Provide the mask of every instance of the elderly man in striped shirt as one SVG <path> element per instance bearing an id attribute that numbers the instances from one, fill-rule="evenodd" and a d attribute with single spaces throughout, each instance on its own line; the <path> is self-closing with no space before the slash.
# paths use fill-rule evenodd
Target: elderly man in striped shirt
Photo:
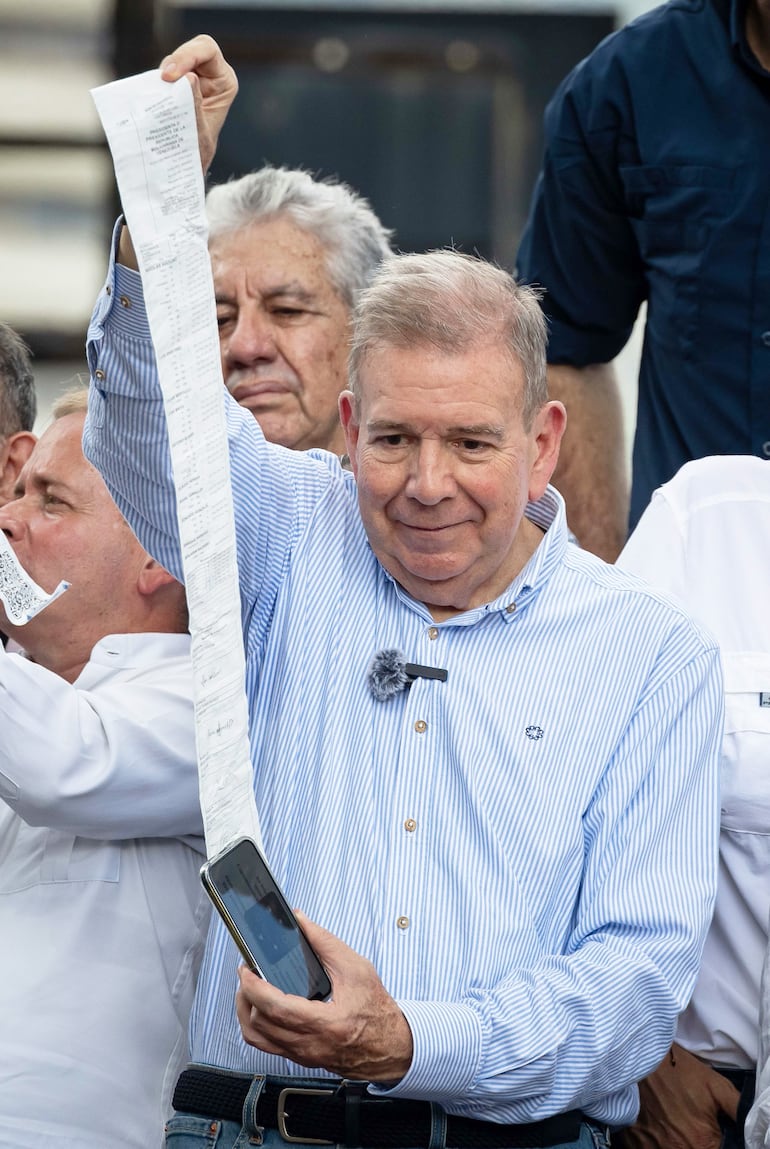
<path id="1" fill-rule="evenodd" d="M 714 898 L 718 831 L 717 762 L 723 716 L 718 648 L 680 608 L 569 542 L 562 497 L 550 485 L 566 414 L 545 392 L 545 330 L 536 295 L 499 269 L 451 251 L 388 259 L 358 303 L 353 330 L 349 388 L 339 402 L 352 472 L 326 451 L 293 452 L 267 442 L 253 419 L 225 396 L 235 503 L 255 787 L 268 857 L 332 980 L 332 999 L 318 1002 L 285 994 L 244 970 L 223 926 L 210 935 L 191 1025 L 193 1065 L 179 1078 L 168 1147 L 316 1144 L 409 1147 L 604 1146 L 609 1128 L 631 1123 L 639 1104 L 635 1082 L 661 1060 L 693 985 Z M 155 361 L 126 228 L 90 329 L 89 358 L 94 378 L 86 446 L 124 512 L 167 568 L 182 574 Z M 196 74 L 204 154 L 211 149 L 238 82 L 213 40 L 197 36 L 164 63 L 164 78 Z M 415 665 L 395 692 L 384 690 L 375 672 L 394 652 Z"/>

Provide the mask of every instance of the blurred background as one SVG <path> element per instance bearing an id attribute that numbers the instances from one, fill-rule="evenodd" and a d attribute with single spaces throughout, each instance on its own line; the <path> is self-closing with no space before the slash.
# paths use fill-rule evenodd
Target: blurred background
<path id="1" fill-rule="evenodd" d="M 118 205 L 109 156 L 90 96 L 90 88 L 155 66 L 172 46 L 201 31 L 215 36 L 240 77 L 240 92 L 222 137 L 211 179 L 220 181 L 270 162 L 338 175 L 366 195 L 402 250 L 423 250 L 452 243 L 511 267 L 540 160 L 542 114 L 550 95 L 569 69 L 615 28 L 655 5 L 643 0 L 297 0 L 0 0 L 0 317 L 23 335 L 33 350 L 40 397 L 39 430 L 47 420 L 52 398 L 86 368 L 82 352 L 90 309 L 103 280 L 109 236 Z M 634 421 L 637 338 L 621 356 L 629 430 Z"/>

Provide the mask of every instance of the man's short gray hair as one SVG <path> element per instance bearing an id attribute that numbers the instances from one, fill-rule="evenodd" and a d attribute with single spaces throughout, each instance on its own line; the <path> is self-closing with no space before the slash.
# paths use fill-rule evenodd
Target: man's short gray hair
<path id="1" fill-rule="evenodd" d="M 366 287 L 379 264 L 391 253 L 390 238 L 393 232 L 383 226 L 367 201 L 346 184 L 333 178 L 316 179 L 306 170 L 268 167 L 211 188 L 205 198 L 210 238 L 237 231 L 253 223 L 286 215 L 299 227 L 315 236 L 326 252 L 326 268 L 333 286 L 348 307 L 353 308 L 360 292 Z"/>
<path id="2" fill-rule="evenodd" d="M 5 438 L 23 431 L 32 432 L 37 412 L 36 397 L 30 351 L 23 339 L 8 325 L 0 322 L 0 438 Z"/>
<path id="3" fill-rule="evenodd" d="M 531 287 L 518 284 L 512 276 L 500 268 L 481 259 L 451 250 L 441 250 L 420 254 L 394 255 L 384 262 L 369 288 L 361 294 L 355 311 L 349 365 L 349 387 L 358 401 L 360 368 L 370 351 L 383 345 L 400 348 L 429 345 L 446 354 L 461 353 L 481 343 L 506 345 L 513 362 L 524 370 L 523 413 L 524 426 L 529 429 L 536 413 L 547 400 L 546 367 L 547 325 L 539 304 L 540 293 Z"/>

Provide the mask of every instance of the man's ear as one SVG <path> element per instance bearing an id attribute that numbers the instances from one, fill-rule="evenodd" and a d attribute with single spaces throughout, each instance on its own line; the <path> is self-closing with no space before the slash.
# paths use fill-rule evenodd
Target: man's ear
<path id="1" fill-rule="evenodd" d="M 559 401 L 549 401 L 542 406 L 535 416 L 533 423 L 533 460 L 530 474 L 529 501 L 537 501 L 544 493 L 558 461 L 560 445 L 566 425 L 567 417 L 565 407 Z"/>
<path id="2" fill-rule="evenodd" d="M 23 431 L 9 436 L 0 442 L 0 504 L 11 500 L 14 496 L 14 490 L 19 474 L 36 444 L 36 436 L 29 432 Z"/>
<path id="3" fill-rule="evenodd" d="M 354 474 L 357 473 L 357 449 L 360 429 L 357 411 L 358 405 L 354 395 L 349 390 L 345 390 L 340 393 L 338 404 L 340 420 L 345 434 L 346 448 Z"/>
<path id="4" fill-rule="evenodd" d="M 146 556 L 143 562 L 138 576 L 137 585 L 140 595 L 151 596 L 164 587 L 171 585 L 178 585 L 177 581 L 171 573 L 149 556 Z"/>

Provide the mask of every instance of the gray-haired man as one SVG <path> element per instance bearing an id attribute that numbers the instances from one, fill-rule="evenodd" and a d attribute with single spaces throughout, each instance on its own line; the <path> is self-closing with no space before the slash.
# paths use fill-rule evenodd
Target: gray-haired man
<path id="1" fill-rule="evenodd" d="M 326 452 L 287 452 L 266 441 L 256 421 L 226 399 L 256 794 L 268 856 L 333 984 L 330 1002 L 290 996 L 242 970 L 223 925 L 210 933 L 191 1024 L 191 1064 L 179 1078 L 166 1140 L 170 1149 L 333 1144 L 372 1149 L 542 1149 L 547 1146 L 606 1149 L 606 1127 L 629 1124 L 637 1112 L 636 1081 L 662 1058 L 694 980 L 716 886 L 717 774 L 722 695 L 718 650 L 684 614 L 632 578 L 569 543 L 562 498 L 549 484 L 567 414 L 545 389 L 546 328 L 535 294 L 499 269 L 453 251 L 387 259 L 356 305 L 348 387 L 338 400 L 352 475 Z M 139 531 L 151 538 L 166 569 L 181 570 L 177 523 L 149 328 L 141 325 L 142 285 L 125 228 L 90 327 L 88 451 Z M 195 79 L 204 167 L 238 80 L 213 40 L 200 35 L 164 62 L 162 77 Z M 371 689 L 370 667 L 377 654 L 397 647 L 429 672 L 387 702 Z M 113 305 L 124 293 L 133 311 Z"/>
<path id="2" fill-rule="evenodd" d="M 224 380 L 233 396 L 258 419 L 267 439 L 293 449 L 323 448 L 341 454 L 345 445 L 337 407 L 339 392 L 345 387 L 351 309 L 389 249 L 389 234 L 365 200 L 343 182 L 316 179 L 304 171 L 267 166 L 240 179 L 212 187 L 206 201 Z"/>

